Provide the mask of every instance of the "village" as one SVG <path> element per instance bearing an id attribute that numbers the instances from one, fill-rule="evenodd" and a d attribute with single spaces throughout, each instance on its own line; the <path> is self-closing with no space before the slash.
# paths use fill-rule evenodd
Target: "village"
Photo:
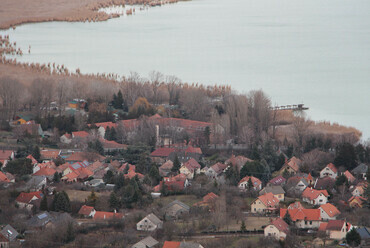
<path id="1" fill-rule="evenodd" d="M 1 122 L 0 177 L 0 247 L 16 247 L 66 247 L 233 247 L 335 247 L 339 245 L 368 247 L 370 243 L 369 194 L 368 184 L 369 180 L 370 147 L 349 139 L 335 145 L 312 139 L 306 141 L 304 149 L 295 149 L 292 141 L 273 143 L 268 139 L 255 141 L 245 138 L 243 143 L 224 138 L 231 128 L 214 121 L 193 120 L 176 104 L 152 104 L 140 96 L 128 107 L 120 90 L 112 96 L 107 105 L 80 98 L 69 99 L 64 103 L 49 102 L 43 105 L 36 105 L 35 111 L 27 111 L 32 107 L 27 107 Z M 209 104 L 218 114 L 222 112 L 219 98 L 214 98 Z M 268 105 L 264 111 L 268 113 L 273 111 Z"/>

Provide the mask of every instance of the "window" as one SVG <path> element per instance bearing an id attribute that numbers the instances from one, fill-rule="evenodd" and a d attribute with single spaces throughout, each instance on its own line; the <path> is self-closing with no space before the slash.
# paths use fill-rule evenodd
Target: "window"
<path id="1" fill-rule="evenodd" d="M 312 225 L 312 221 L 310 221 L 310 225 Z"/>

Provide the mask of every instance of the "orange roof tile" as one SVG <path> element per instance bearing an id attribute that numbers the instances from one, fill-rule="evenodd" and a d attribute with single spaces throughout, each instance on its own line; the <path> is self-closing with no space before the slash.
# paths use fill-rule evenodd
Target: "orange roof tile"
<path id="1" fill-rule="evenodd" d="M 93 207 L 85 205 L 83 205 L 80 209 L 78 213 L 78 214 L 83 215 L 89 215 L 94 209 Z"/>
<path id="2" fill-rule="evenodd" d="M 163 247 L 161 248 L 179 248 L 181 244 L 181 242 L 169 241 L 165 241 Z"/>
<path id="3" fill-rule="evenodd" d="M 242 183 L 247 181 L 248 183 L 249 179 L 251 179 L 253 186 L 253 187 L 257 187 L 263 183 L 257 178 L 252 176 L 244 176 L 246 177 L 242 178 L 238 184 L 239 186 Z"/>
<path id="4" fill-rule="evenodd" d="M 43 167 L 45 168 L 42 168 L 32 175 L 39 176 L 53 176 L 56 172 L 56 170 L 52 168 L 47 167 Z"/>
<path id="5" fill-rule="evenodd" d="M 313 221 L 317 221 L 321 220 L 321 218 L 320 209 L 280 209 L 280 218 L 282 218 L 283 219 L 286 214 L 287 210 L 288 211 L 290 216 L 293 221 L 302 220 Z"/>
<path id="6" fill-rule="evenodd" d="M 304 209 L 303 204 L 302 206 L 301 202 L 293 202 L 295 203 L 291 203 L 288 207 L 288 209 Z"/>
<path id="7" fill-rule="evenodd" d="M 344 173 L 345 176 L 349 182 L 354 182 L 356 179 L 347 169 Z"/>
<path id="8" fill-rule="evenodd" d="M 258 197 L 258 199 L 262 202 L 263 202 L 264 205 L 269 208 L 271 207 L 275 207 L 279 206 L 279 200 L 270 192 L 271 193 L 267 193 Z"/>
<path id="9" fill-rule="evenodd" d="M 327 203 L 320 206 L 320 208 L 326 212 L 329 216 L 329 217 L 333 217 L 339 215 L 340 213 L 340 211 L 333 205 L 329 203 Z"/>
<path id="10" fill-rule="evenodd" d="M 12 155 L 14 151 L 10 150 L 5 150 L 1 149 L 0 152 L 0 160 L 8 160 L 11 155 Z"/>
<path id="11" fill-rule="evenodd" d="M 32 164 L 35 164 L 39 162 L 31 155 L 28 155 L 26 158 L 30 159 Z"/>
<path id="12" fill-rule="evenodd" d="M 335 173 L 337 173 L 337 169 L 334 164 L 330 163 L 325 167 L 327 167 L 333 171 Z"/>
<path id="13" fill-rule="evenodd" d="M 270 223 L 275 226 L 278 230 L 284 232 L 284 233 L 288 233 L 289 231 L 289 226 L 285 221 L 280 218 L 277 218 Z"/>
<path id="14" fill-rule="evenodd" d="M 0 181 L 3 182 L 10 182 L 10 181 L 6 175 L 2 172 L 0 170 Z"/>
<path id="15" fill-rule="evenodd" d="M 100 211 L 96 211 L 93 218 L 95 220 L 101 220 L 118 219 L 122 219 L 124 217 L 123 213 L 106 212 Z"/>
<path id="16" fill-rule="evenodd" d="M 330 195 L 328 194 L 327 190 L 318 190 L 307 187 L 303 192 L 302 195 L 303 198 L 307 198 L 311 200 L 313 200 L 317 198 L 320 194 L 322 194 L 327 197 Z"/>
<path id="17" fill-rule="evenodd" d="M 27 192 L 21 192 L 19 196 L 16 199 L 17 202 L 27 203 L 28 204 L 33 199 L 31 198 L 37 197 L 35 198 L 41 199 L 43 194 L 42 193 L 41 191 L 38 191 L 34 192 L 25 193 Z"/>
<path id="18" fill-rule="evenodd" d="M 89 136 L 89 133 L 85 131 L 79 131 L 75 132 L 72 132 L 72 136 L 75 138 L 85 138 Z"/>
<path id="19" fill-rule="evenodd" d="M 61 151 L 59 150 L 42 150 L 41 152 L 40 150 L 41 158 L 44 159 L 56 159 L 59 155 Z"/>

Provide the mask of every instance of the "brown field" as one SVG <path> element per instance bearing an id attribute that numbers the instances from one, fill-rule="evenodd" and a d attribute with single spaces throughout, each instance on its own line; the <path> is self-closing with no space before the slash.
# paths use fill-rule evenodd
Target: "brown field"
<path id="1" fill-rule="evenodd" d="M 91 191 L 87 191 L 73 190 L 66 190 L 66 192 L 68 195 L 70 199 L 70 201 L 82 202 L 86 202 L 85 201 L 91 193 Z M 109 197 L 110 192 L 95 192 L 95 194 L 99 197 L 103 196 L 107 196 Z"/>
<path id="2" fill-rule="evenodd" d="M 195 203 L 200 201 L 203 199 L 198 199 L 196 196 L 192 195 L 174 195 L 172 196 L 162 197 L 154 200 L 154 204 L 161 204 L 164 206 L 175 200 L 178 200 L 186 204 L 191 207 Z"/>
<path id="3" fill-rule="evenodd" d="M 270 217 L 263 217 L 253 216 L 249 216 L 244 219 L 246 227 L 246 230 L 251 231 L 256 230 L 260 230 L 264 229 L 261 227 L 268 225 L 270 220 Z M 241 222 L 239 219 L 238 223 L 236 220 L 232 220 L 229 224 L 228 226 L 224 226 L 220 231 L 238 231 L 240 230 Z"/>

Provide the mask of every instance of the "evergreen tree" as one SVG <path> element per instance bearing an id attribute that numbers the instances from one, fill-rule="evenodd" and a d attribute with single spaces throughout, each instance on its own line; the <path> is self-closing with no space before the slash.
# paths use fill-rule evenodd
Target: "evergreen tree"
<path id="1" fill-rule="evenodd" d="M 358 233 L 356 229 L 353 228 L 353 229 L 346 234 L 346 240 L 347 244 L 348 244 L 352 246 L 358 246 L 361 242 L 361 237 L 359 233 Z"/>
<path id="2" fill-rule="evenodd" d="M 52 210 L 58 212 L 69 212 L 71 211 L 71 207 L 69 198 L 68 194 L 64 191 L 61 192 L 57 193 L 56 193 L 54 197 L 54 199 L 52 203 Z"/>
<path id="3" fill-rule="evenodd" d="M 246 165 L 245 165 L 241 168 L 240 173 L 240 179 L 241 179 L 248 175 L 248 169 Z"/>
<path id="4" fill-rule="evenodd" d="M 117 140 L 117 133 L 114 127 L 112 127 L 110 131 L 109 138 L 108 140 L 114 141 Z"/>
<path id="5" fill-rule="evenodd" d="M 104 138 L 104 139 L 109 140 L 110 140 L 110 138 L 111 130 L 109 126 L 108 125 L 105 131 Z"/>
<path id="6" fill-rule="evenodd" d="M 115 192 L 116 192 L 122 188 L 123 186 L 124 188 L 125 183 L 124 176 L 121 174 L 119 174 L 115 177 L 114 182 L 115 186 L 114 187 Z"/>
<path id="7" fill-rule="evenodd" d="M 161 177 L 160 177 L 158 168 L 154 165 L 153 165 L 150 170 L 149 175 L 154 185 L 157 185 Z"/>
<path id="8" fill-rule="evenodd" d="M 246 230 L 246 226 L 244 220 L 242 220 L 240 230 L 243 234 Z"/>
<path id="9" fill-rule="evenodd" d="M 113 191 L 110 195 L 109 202 L 110 207 L 114 209 L 118 209 L 120 208 L 120 204 L 119 200 L 117 196 Z"/>
<path id="10" fill-rule="evenodd" d="M 253 184 L 251 178 L 251 176 L 248 181 L 248 182 L 247 186 L 249 190 L 253 189 Z"/>
<path id="11" fill-rule="evenodd" d="M 61 174 L 60 174 L 57 172 L 55 172 L 53 177 L 53 181 L 57 183 L 59 183 L 61 178 Z"/>
<path id="12" fill-rule="evenodd" d="M 174 160 L 172 169 L 170 169 L 174 172 L 178 172 L 181 166 L 181 164 L 177 155 L 176 155 Z"/>
<path id="13" fill-rule="evenodd" d="M 32 155 L 37 161 L 41 161 L 40 160 L 41 155 L 40 150 L 38 146 L 34 146 L 32 153 Z"/>
<path id="14" fill-rule="evenodd" d="M 288 210 L 287 210 L 285 215 L 283 219 L 288 225 L 291 225 L 293 222 L 290 215 Z"/>
<path id="15" fill-rule="evenodd" d="M 42 199 L 40 203 L 40 211 L 48 211 L 48 203 L 47 199 L 46 194 L 44 194 Z"/>
<path id="16" fill-rule="evenodd" d="M 346 176 L 343 174 L 341 175 L 336 179 L 335 184 L 337 187 L 345 184 L 348 183 Z"/>
<path id="17" fill-rule="evenodd" d="M 123 96 L 121 90 L 119 90 L 119 91 L 116 98 L 114 106 L 114 108 L 119 109 L 123 109 L 124 105 L 123 107 L 124 103 Z"/>
<path id="18" fill-rule="evenodd" d="M 342 166 L 344 166 L 346 169 L 351 170 L 357 166 L 357 159 L 355 149 L 353 145 L 349 143 L 345 143 L 338 147 L 337 152 L 336 159 L 335 157 L 334 163 L 337 167 Z"/>
<path id="19" fill-rule="evenodd" d="M 129 171 L 129 167 L 130 169 L 129 164 L 127 164 L 124 170 L 124 174 L 127 174 Z"/>
<path id="20" fill-rule="evenodd" d="M 98 199 L 98 197 L 94 191 L 95 190 L 92 190 L 90 195 L 89 195 L 87 200 L 88 204 L 89 205 L 93 206 L 94 208 Z"/>
<path id="21" fill-rule="evenodd" d="M 115 182 L 113 180 L 114 176 L 114 175 L 112 171 L 110 170 L 108 170 L 103 177 L 103 181 L 107 184 L 111 184 Z"/>
<path id="22" fill-rule="evenodd" d="M 69 222 L 67 226 L 66 235 L 65 233 L 64 242 L 67 243 L 68 243 L 74 240 L 75 238 L 75 234 L 73 224 L 72 222 Z"/>

